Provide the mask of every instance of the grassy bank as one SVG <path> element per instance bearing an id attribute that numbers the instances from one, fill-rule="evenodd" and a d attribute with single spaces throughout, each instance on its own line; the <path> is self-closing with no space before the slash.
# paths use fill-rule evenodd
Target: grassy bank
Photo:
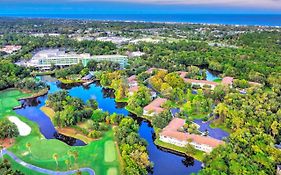
<path id="1" fill-rule="evenodd" d="M 39 129 L 38 125 L 24 117 L 17 115 L 12 109 L 17 106 L 20 105 L 19 98 L 31 97 L 31 94 L 25 94 L 19 90 L 15 89 L 8 89 L 0 92 L 0 119 L 9 116 L 17 116 L 21 120 L 32 128 L 31 133 L 27 136 L 18 136 L 15 140 L 15 144 L 7 149 L 10 151 L 22 160 L 30 164 L 43 168 L 58 171 L 64 171 L 86 167 L 92 168 L 98 175 L 120 175 L 120 165 L 117 154 L 118 150 L 114 144 L 108 144 L 107 141 L 114 142 L 114 135 L 112 130 L 106 132 L 100 140 L 94 141 L 83 147 L 72 147 L 58 140 L 54 139 L 49 140 L 44 138 Z M 17 169 L 27 174 L 40 174 L 29 170 L 11 160 L 12 168 L 16 170 Z M 54 158 L 54 154 L 58 154 L 58 167 Z M 78 156 L 74 158 L 70 153 L 71 152 L 76 151 Z M 48 110 L 49 115 L 53 115 L 52 111 Z M 110 158 L 105 159 L 106 155 L 110 155 Z M 69 164 L 66 163 L 68 159 Z M 29 142 L 29 146 L 27 146 Z"/>
<path id="2" fill-rule="evenodd" d="M 47 94 L 49 89 L 47 88 L 45 88 L 41 90 L 36 92 L 29 91 L 25 90 L 20 90 L 25 94 L 32 94 L 30 96 L 21 98 L 19 99 L 27 99 L 34 98 L 46 95 Z"/>
<path id="3" fill-rule="evenodd" d="M 57 131 L 61 134 L 71 137 L 81 140 L 87 144 L 88 144 L 93 141 L 95 140 L 95 139 L 88 137 L 82 133 L 78 131 L 74 128 L 69 127 L 61 128 L 57 128 L 56 126 Z M 51 108 L 44 106 L 39 109 L 46 114 L 51 120 L 54 124 L 55 112 L 52 108 Z"/>
<path id="4" fill-rule="evenodd" d="M 20 106 L 21 106 L 21 104 L 18 100 L 22 98 L 26 98 L 31 96 L 31 94 L 26 94 L 21 91 L 17 89 L 9 89 L 1 91 L 0 92 L 0 120 L 3 117 L 7 116 L 7 115 L 12 113 L 14 114 L 13 108 Z"/>
<path id="5" fill-rule="evenodd" d="M 54 124 L 55 111 L 51 108 L 44 106 L 39 109 L 46 114 L 51 120 Z"/>
<path id="6" fill-rule="evenodd" d="M 166 149 L 178 152 L 184 155 L 192 157 L 200 161 L 203 161 L 204 155 L 205 153 L 203 151 L 195 150 L 196 151 L 192 154 L 186 154 L 185 148 L 183 147 L 181 147 L 171 144 L 160 141 L 158 137 L 154 142 L 156 145 Z"/>
<path id="7" fill-rule="evenodd" d="M 70 84 L 79 83 L 83 83 L 84 81 L 80 79 L 66 79 L 60 78 L 58 79 L 61 83 L 66 84 Z"/>

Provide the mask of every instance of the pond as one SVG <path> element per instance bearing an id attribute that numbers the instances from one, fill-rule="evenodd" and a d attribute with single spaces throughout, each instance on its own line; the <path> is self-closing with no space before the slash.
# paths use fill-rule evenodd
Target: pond
<path id="1" fill-rule="evenodd" d="M 206 80 L 211 81 L 215 81 L 213 80 L 219 79 L 219 78 L 216 73 L 213 72 L 209 70 L 206 70 L 206 76 L 207 74 Z"/>
<path id="2" fill-rule="evenodd" d="M 203 120 L 195 119 L 196 120 L 192 121 L 200 126 L 199 130 L 202 132 L 205 132 L 207 130 L 209 134 L 208 135 L 214 138 L 221 140 L 224 138 L 227 138 L 229 135 L 229 133 L 219 128 L 211 128 L 210 126 L 210 122 L 204 122 Z"/>
<path id="3" fill-rule="evenodd" d="M 141 137 L 147 141 L 150 160 L 154 162 L 154 168 L 151 174 L 156 175 L 169 175 L 173 174 L 178 175 L 184 175 L 193 173 L 197 173 L 201 168 L 201 162 L 196 160 L 191 157 L 187 157 L 175 154 L 162 149 L 157 147 L 154 143 L 154 131 L 150 124 L 146 121 L 139 118 L 137 118 L 140 125 L 139 133 Z M 131 114 L 124 108 L 126 104 L 122 103 L 116 103 L 114 99 L 114 94 L 112 90 L 105 89 L 100 86 L 97 82 L 91 85 L 87 88 L 79 85 L 75 86 L 66 86 L 61 84 L 45 76 L 41 78 L 48 83 L 50 87 L 49 93 L 53 93 L 62 89 L 66 89 L 71 96 L 80 98 L 84 101 L 93 98 L 97 100 L 100 108 L 105 111 L 107 111 L 111 114 L 115 112 L 119 114 L 128 115 L 134 118 L 137 117 Z M 43 135 L 48 139 L 58 139 L 65 142 L 70 145 L 75 146 L 82 146 L 86 144 L 81 141 L 70 137 L 68 137 L 58 134 L 49 118 L 39 109 L 46 104 L 45 103 L 47 96 L 37 98 L 23 101 L 24 108 L 16 110 L 17 113 L 37 123 L 38 124 Z"/>

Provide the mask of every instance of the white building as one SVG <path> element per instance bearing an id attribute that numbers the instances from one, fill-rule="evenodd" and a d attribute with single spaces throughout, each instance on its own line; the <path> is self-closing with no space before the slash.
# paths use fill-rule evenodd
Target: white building
<path id="1" fill-rule="evenodd" d="M 59 49 L 50 49 L 46 50 L 40 51 L 34 55 L 32 59 L 25 63 L 24 64 L 25 66 L 29 66 L 34 67 L 45 70 L 50 69 L 51 65 L 53 64 L 56 66 L 67 66 L 74 65 L 80 63 L 82 63 L 85 67 L 90 60 L 94 60 L 98 62 L 103 61 L 109 61 L 119 63 L 121 68 L 124 68 L 127 64 L 128 61 L 127 56 L 119 55 L 100 55 L 92 56 L 89 54 L 77 54 L 72 52 L 68 53 L 64 51 L 60 51 Z"/>
<path id="2" fill-rule="evenodd" d="M 154 116 L 159 114 L 164 111 L 164 108 L 160 107 L 168 100 L 164 98 L 158 98 L 154 100 L 150 103 L 150 104 L 144 107 L 143 111 L 143 115 L 146 116 Z"/>
<path id="3" fill-rule="evenodd" d="M 185 120 L 183 119 L 178 118 L 174 118 L 162 131 L 160 134 L 160 140 L 167 143 L 175 145 L 180 147 L 184 147 L 188 144 L 192 145 L 194 148 L 205 152 L 209 153 L 216 147 L 224 143 L 223 141 L 215 139 L 215 138 L 198 135 L 194 134 L 190 134 L 182 132 L 178 130 L 183 127 L 185 123 Z"/>

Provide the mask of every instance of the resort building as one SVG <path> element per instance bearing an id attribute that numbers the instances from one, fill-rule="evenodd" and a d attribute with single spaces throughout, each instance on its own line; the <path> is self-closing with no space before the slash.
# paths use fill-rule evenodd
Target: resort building
<path id="1" fill-rule="evenodd" d="M 0 52 L 4 52 L 8 54 L 10 54 L 21 49 L 22 47 L 23 46 L 13 45 L 8 45 L 4 46 L 4 47 L 0 49 Z"/>
<path id="2" fill-rule="evenodd" d="M 118 45 L 128 44 L 131 39 L 132 38 L 119 37 L 113 36 L 111 37 L 99 37 L 95 39 L 98 41 L 107 42 L 111 42 Z"/>
<path id="3" fill-rule="evenodd" d="M 218 84 L 218 83 L 210 81 L 205 80 L 201 80 L 187 79 L 185 77 L 184 81 L 188 83 L 191 83 L 193 85 L 199 85 L 202 89 L 204 86 L 208 86 L 212 89 L 214 89 Z"/>
<path id="4" fill-rule="evenodd" d="M 230 85 L 228 86 L 232 87 L 234 79 L 233 77 L 224 77 L 222 80 L 222 84 L 226 85 Z M 262 84 L 255 82 L 248 81 L 249 85 L 252 86 L 262 86 Z"/>
<path id="5" fill-rule="evenodd" d="M 210 81 L 204 80 L 198 80 L 186 78 L 185 79 L 187 72 L 179 71 L 178 73 L 183 80 L 187 83 L 189 83 L 193 85 L 198 85 L 203 88 L 205 86 L 210 86 L 211 89 L 214 89 L 218 84 L 218 83 Z"/>
<path id="6" fill-rule="evenodd" d="M 128 90 L 128 95 L 131 96 L 136 92 L 139 90 L 139 86 L 132 86 L 134 87 L 130 87 Z"/>
<path id="7" fill-rule="evenodd" d="M 131 76 L 127 79 L 128 81 L 129 88 L 130 87 L 138 86 L 138 84 L 136 75 L 133 75 Z"/>
<path id="8" fill-rule="evenodd" d="M 164 128 L 160 134 L 160 140 L 167 143 L 175 145 L 180 147 L 184 147 L 188 144 L 192 145 L 194 148 L 205 152 L 210 153 L 213 149 L 222 144 L 224 144 L 224 142 L 211 137 L 201 136 L 202 135 L 191 134 L 178 131 L 185 125 L 185 120 L 183 119 L 177 118 L 173 118 L 171 122 Z"/>
<path id="9" fill-rule="evenodd" d="M 231 87 L 232 87 L 233 82 L 234 78 L 232 77 L 225 77 L 223 78 L 221 83 L 225 85 L 227 85 Z"/>
<path id="10" fill-rule="evenodd" d="M 140 57 L 146 54 L 143 52 L 137 51 L 135 52 L 129 52 L 125 53 L 129 56 L 128 57 L 132 58 L 136 57 Z"/>
<path id="11" fill-rule="evenodd" d="M 42 70 L 46 70 L 50 69 L 51 65 L 53 64 L 56 66 L 61 66 L 61 67 L 73 65 L 80 63 L 82 63 L 85 67 L 90 60 L 94 60 L 98 62 L 103 61 L 108 61 L 115 62 L 120 64 L 120 68 L 124 68 L 127 64 L 128 60 L 127 61 L 127 56 L 117 55 L 100 55 L 92 56 L 89 54 L 77 54 L 72 52 L 68 53 L 64 51 L 60 51 L 59 49 L 47 49 L 49 50 L 44 50 L 40 51 L 34 55 L 32 59 L 24 64 L 24 65 L 28 66 L 35 67 Z"/>
<path id="12" fill-rule="evenodd" d="M 161 71 L 159 70 L 164 71 L 169 72 L 165 69 L 157 68 L 149 68 L 146 72 L 147 74 L 151 74 L 155 71 Z"/>
<path id="13" fill-rule="evenodd" d="M 168 100 L 164 98 L 156 98 L 156 99 L 152 101 L 149 105 L 145 106 L 143 110 L 143 115 L 146 116 L 154 116 L 158 114 L 159 114 L 164 111 L 164 108 L 160 107 Z"/>

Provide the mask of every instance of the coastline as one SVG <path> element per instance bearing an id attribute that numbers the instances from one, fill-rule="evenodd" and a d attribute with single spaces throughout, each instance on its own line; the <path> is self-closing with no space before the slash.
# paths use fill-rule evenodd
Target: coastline
<path id="1" fill-rule="evenodd" d="M 165 16 L 171 17 L 172 15 L 175 19 L 178 16 L 192 17 L 199 16 L 211 17 L 218 16 L 216 17 L 225 16 L 233 16 L 231 17 L 239 16 L 248 17 L 253 16 L 251 17 L 259 16 L 266 17 L 268 20 L 268 16 L 274 16 L 280 18 L 275 20 L 277 21 L 281 18 L 281 14 L 223 14 L 143 14 L 149 16 L 162 16 L 161 20 L 151 19 L 150 20 L 141 18 L 137 19 L 125 19 L 127 15 L 133 17 L 136 16 L 140 16 L 137 14 L 132 14 L 128 15 L 122 14 L 114 14 L 110 15 L 111 19 L 108 18 L 108 15 L 96 14 L 78 14 L 74 15 L 68 14 L 47 14 L 47 18 L 45 14 L 29 15 L 31 14 L 0 14 L 0 18 L 7 18 L 30 19 L 39 19 L 52 20 L 50 19 L 57 20 L 78 20 L 85 21 L 108 22 L 113 22 L 136 23 L 145 23 L 168 24 L 183 24 L 211 26 L 225 26 L 248 27 L 256 27 L 277 28 L 277 29 L 281 28 L 281 23 L 275 24 L 269 24 L 267 20 L 253 23 L 251 19 L 245 20 L 248 22 L 233 22 L 233 19 L 228 19 L 228 22 L 224 21 L 217 22 L 209 20 L 210 21 L 196 19 L 198 20 L 192 19 L 187 20 L 185 19 L 180 19 L 162 20 L 167 18 Z M 256 18 L 257 21 L 261 19 Z M 118 19 L 118 15 L 119 17 L 121 19 Z"/>

